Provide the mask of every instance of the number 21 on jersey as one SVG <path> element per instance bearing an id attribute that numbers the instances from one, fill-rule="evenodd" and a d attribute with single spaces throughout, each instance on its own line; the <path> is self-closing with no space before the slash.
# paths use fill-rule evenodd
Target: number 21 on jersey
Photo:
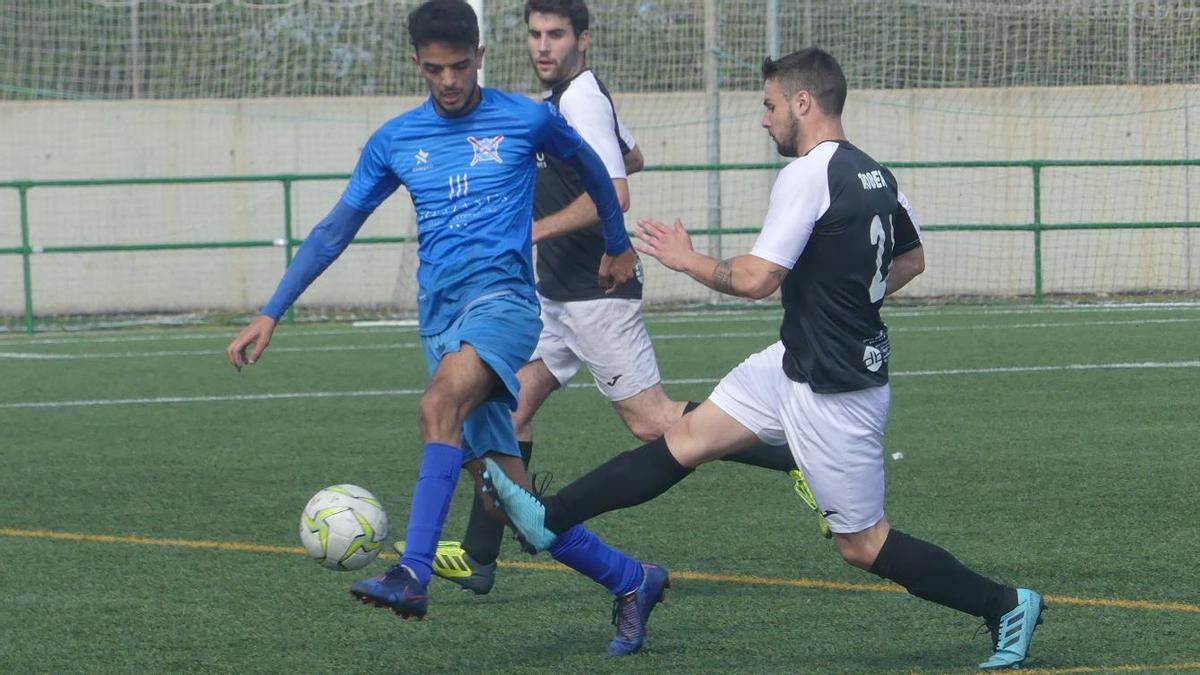
<path id="1" fill-rule="evenodd" d="M 871 303 L 876 303 L 883 299 L 886 293 L 888 269 L 884 265 L 884 256 L 888 241 L 893 239 L 893 226 L 890 214 L 886 216 L 886 233 L 883 219 L 877 214 L 870 223 L 870 242 L 876 249 L 875 273 L 869 287 L 869 295 Z"/>

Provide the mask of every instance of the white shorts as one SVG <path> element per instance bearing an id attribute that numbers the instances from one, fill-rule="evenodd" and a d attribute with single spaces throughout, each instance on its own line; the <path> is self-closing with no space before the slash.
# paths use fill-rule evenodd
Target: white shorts
<path id="1" fill-rule="evenodd" d="M 599 391 L 612 402 L 626 400 L 659 383 L 661 379 L 654 350 L 640 310 L 641 300 L 613 298 L 565 302 L 549 300 L 539 295 L 543 328 L 530 361 L 542 360 L 561 386 L 565 387 L 585 363 Z"/>
<path id="2" fill-rule="evenodd" d="M 884 481 L 883 438 L 890 405 L 890 385 L 837 394 L 815 394 L 807 384 L 795 382 L 788 378 L 782 367 L 784 348 L 780 341 L 742 361 L 718 384 L 709 399 L 766 443 L 776 445 L 786 442 L 812 490 L 818 506 L 834 533 L 855 533 L 873 526 L 884 517 L 885 486 Z"/>

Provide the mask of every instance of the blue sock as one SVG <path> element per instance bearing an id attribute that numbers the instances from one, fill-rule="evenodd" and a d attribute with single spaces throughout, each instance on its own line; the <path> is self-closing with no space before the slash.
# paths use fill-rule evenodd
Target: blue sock
<path id="1" fill-rule="evenodd" d="M 422 463 L 413 495 L 406 536 L 405 552 L 400 562 L 408 566 L 422 583 L 428 583 L 432 573 L 432 562 L 458 479 L 464 452 L 460 448 L 445 444 L 429 442 L 425 444 Z"/>
<path id="2" fill-rule="evenodd" d="M 602 585 L 615 595 L 621 596 L 637 589 L 643 581 L 644 571 L 639 561 L 606 544 L 596 535 L 578 523 L 559 535 L 548 550 L 554 559 L 572 568 Z"/>

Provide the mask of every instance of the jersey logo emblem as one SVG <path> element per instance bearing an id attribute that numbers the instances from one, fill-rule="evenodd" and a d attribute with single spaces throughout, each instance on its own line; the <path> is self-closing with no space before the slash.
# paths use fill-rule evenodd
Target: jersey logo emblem
<path id="1" fill-rule="evenodd" d="M 502 165 L 503 161 L 499 151 L 499 146 L 504 138 L 503 134 L 490 138 L 485 138 L 479 139 L 472 136 L 467 138 L 468 142 L 473 146 L 473 156 L 469 166 L 475 167 L 478 163 L 485 161 L 493 161 Z"/>
<path id="2" fill-rule="evenodd" d="M 429 157 L 429 153 L 421 148 L 414 156 L 415 160 L 418 165 L 427 164 Z"/>
<path id="3" fill-rule="evenodd" d="M 609 381 L 604 384 L 610 387 L 615 386 L 616 382 L 621 378 L 623 374 L 617 374 Z"/>

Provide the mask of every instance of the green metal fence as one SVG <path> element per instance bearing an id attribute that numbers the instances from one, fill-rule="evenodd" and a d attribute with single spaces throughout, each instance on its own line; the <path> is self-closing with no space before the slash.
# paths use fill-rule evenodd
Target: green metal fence
<path id="1" fill-rule="evenodd" d="M 82 253 L 281 247 L 285 266 L 290 265 L 295 249 L 304 240 L 295 238 L 292 219 L 292 191 L 294 183 L 306 181 L 347 180 L 350 174 L 288 174 L 159 178 L 131 178 L 9 181 L 0 183 L 0 188 L 17 190 L 21 241 L 20 247 L 0 248 L 0 255 L 22 256 L 23 270 L 24 322 L 27 333 L 34 333 L 34 310 L 31 259 L 34 255 Z M 245 240 L 167 243 L 140 243 L 88 245 L 31 246 L 28 191 L 70 187 L 239 183 L 262 183 L 273 182 L 280 184 L 284 210 L 280 238 L 268 240 Z M 923 231 L 991 232 L 1014 231 L 1031 232 L 1033 237 L 1034 303 L 1039 305 L 1043 299 L 1042 234 L 1050 231 L 1073 230 L 1200 228 L 1200 221 L 1042 223 L 1042 171 L 1047 168 L 1068 167 L 1179 167 L 1200 166 L 1200 159 L 1184 160 L 1044 160 L 1008 161 L 896 162 L 886 164 L 890 169 L 985 169 L 1026 168 L 1032 172 L 1032 222 L 1021 224 L 923 224 Z M 777 170 L 785 165 L 776 163 L 712 164 L 690 164 L 647 166 L 646 172 L 687 172 Z M 704 235 L 748 234 L 758 232 L 758 228 L 691 229 L 691 234 Z M 415 236 L 357 237 L 356 243 L 389 244 L 415 241 Z"/>

